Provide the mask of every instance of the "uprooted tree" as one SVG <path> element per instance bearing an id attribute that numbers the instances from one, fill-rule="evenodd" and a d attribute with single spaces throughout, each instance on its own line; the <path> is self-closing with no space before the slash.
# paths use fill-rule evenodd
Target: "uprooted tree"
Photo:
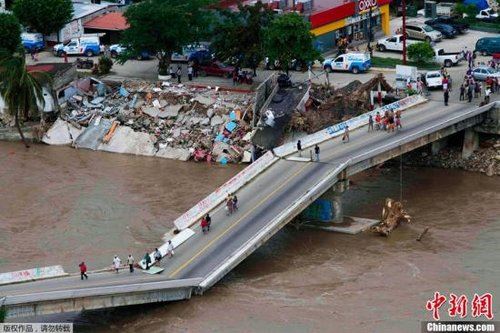
<path id="1" fill-rule="evenodd" d="M 387 198 L 384 207 L 382 211 L 382 218 L 380 224 L 379 224 L 371 228 L 372 231 L 380 234 L 387 237 L 401 222 L 411 223 L 411 217 L 403 208 L 402 203 L 389 198 Z"/>
<path id="2" fill-rule="evenodd" d="M 130 26 L 123 34 L 122 44 L 126 47 L 127 51 L 121 61 L 126 61 L 128 55 L 140 54 L 145 51 L 156 54 L 159 61 L 159 75 L 167 75 L 172 53 L 182 51 L 183 46 L 196 43 L 202 40 L 207 32 L 212 18 L 212 12 L 206 7 L 212 0 L 146 0 L 129 7 L 124 15 Z"/>

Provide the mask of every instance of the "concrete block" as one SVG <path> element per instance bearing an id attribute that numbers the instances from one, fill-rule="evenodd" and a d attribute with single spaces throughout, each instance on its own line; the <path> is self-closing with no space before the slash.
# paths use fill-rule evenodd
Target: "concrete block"
<path id="1" fill-rule="evenodd" d="M 166 148 L 161 149 L 157 152 L 155 156 L 164 158 L 181 160 L 182 161 L 187 161 L 191 157 L 191 153 L 188 149 L 174 148 L 170 147 L 166 147 Z"/>
<path id="2" fill-rule="evenodd" d="M 52 126 L 44 135 L 41 142 L 51 145 L 68 145 L 72 144 L 81 133 L 84 129 L 78 129 L 72 125 L 61 119 L 57 119 L 57 120 Z"/>
<path id="3" fill-rule="evenodd" d="M 473 153 L 473 152 L 479 148 L 479 134 L 471 128 L 469 128 L 464 131 L 464 137 L 462 153 L 462 158 L 465 159 L 469 158 Z"/>
<path id="4" fill-rule="evenodd" d="M 155 155 L 155 149 L 153 141 L 150 135 L 142 132 L 135 132 L 132 128 L 125 126 L 121 126 L 116 129 L 115 133 L 108 144 L 100 144 L 98 150 L 110 152 L 132 154 L 136 155 L 153 156 Z"/>

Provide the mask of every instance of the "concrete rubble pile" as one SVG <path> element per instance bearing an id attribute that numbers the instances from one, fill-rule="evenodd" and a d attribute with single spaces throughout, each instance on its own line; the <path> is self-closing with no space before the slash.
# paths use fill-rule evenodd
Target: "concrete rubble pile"
<path id="1" fill-rule="evenodd" d="M 68 99 L 60 118 L 46 134 L 43 141 L 49 144 L 72 144 L 76 147 L 107 151 L 185 160 L 192 158 L 197 161 L 217 161 L 224 164 L 234 162 L 250 162 L 250 120 L 254 99 L 254 94 L 233 93 L 209 88 L 195 88 L 163 82 L 153 83 L 142 81 L 127 81 L 118 86 L 106 85 L 97 81 L 86 91 L 78 91 Z"/>

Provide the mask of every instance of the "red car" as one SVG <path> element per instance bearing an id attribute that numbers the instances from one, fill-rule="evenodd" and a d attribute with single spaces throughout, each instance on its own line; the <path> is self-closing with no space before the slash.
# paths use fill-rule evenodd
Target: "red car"
<path id="1" fill-rule="evenodd" d="M 235 69 L 233 66 L 226 65 L 223 63 L 219 61 L 215 61 L 207 64 L 203 64 L 199 66 L 199 72 L 201 76 L 211 75 L 212 76 L 221 76 L 229 78 L 231 78 L 233 73 Z"/>

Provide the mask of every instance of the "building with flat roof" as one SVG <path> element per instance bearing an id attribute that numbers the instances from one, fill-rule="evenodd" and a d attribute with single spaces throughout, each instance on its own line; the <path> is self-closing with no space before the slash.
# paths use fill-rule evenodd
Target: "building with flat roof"
<path id="1" fill-rule="evenodd" d="M 311 23 L 311 31 L 317 38 L 317 47 L 321 50 L 327 50 L 335 47 L 341 37 L 347 37 L 352 41 L 357 42 L 361 42 L 368 39 L 368 34 L 371 26 L 373 37 L 378 34 L 390 34 L 390 28 L 389 5 L 392 0 L 261 0 L 278 13 L 294 11 L 298 12 Z M 218 5 L 228 8 L 236 8 L 237 4 L 237 0 L 221 0 Z M 244 4 L 254 4 L 256 0 L 244 1 Z"/>

